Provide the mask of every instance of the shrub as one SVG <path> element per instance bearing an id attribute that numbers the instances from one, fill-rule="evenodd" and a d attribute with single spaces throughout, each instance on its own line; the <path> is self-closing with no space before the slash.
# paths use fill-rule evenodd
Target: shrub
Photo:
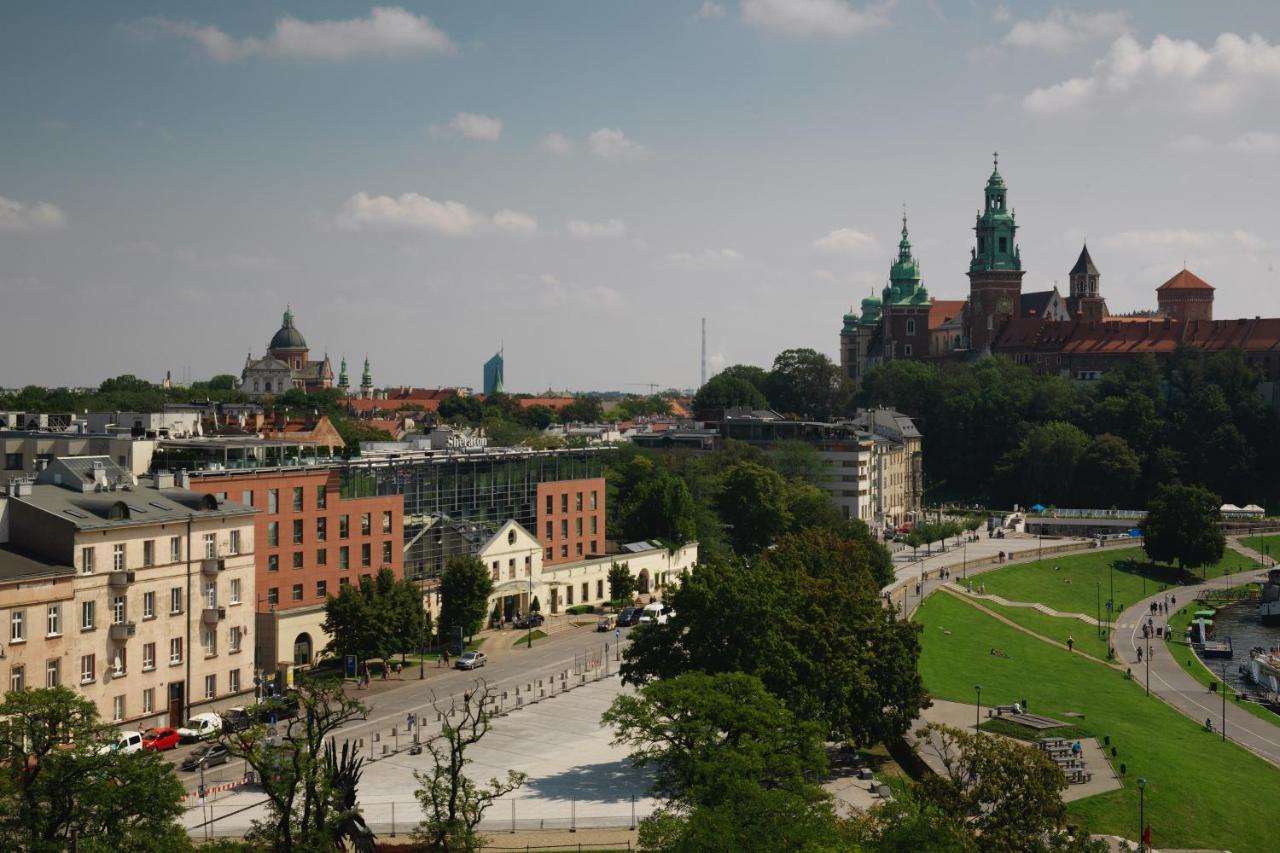
<path id="1" fill-rule="evenodd" d="M 581 604 L 566 608 L 566 613 L 570 615 L 578 615 L 590 613 L 593 613 L 595 609 L 593 605 L 587 604 Z"/>

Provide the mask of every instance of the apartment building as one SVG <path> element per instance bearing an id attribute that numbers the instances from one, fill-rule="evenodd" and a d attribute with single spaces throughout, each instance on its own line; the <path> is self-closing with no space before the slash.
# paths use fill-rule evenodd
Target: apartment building
<path id="1" fill-rule="evenodd" d="M 108 457 L 53 458 L 35 479 L 12 480 L 0 516 L 0 624 L 4 632 L 8 688 L 68 685 L 95 702 L 104 720 L 142 726 L 179 723 L 198 711 L 247 694 L 253 687 L 252 652 L 254 577 L 254 509 L 178 487 L 171 476 L 160 474 L 143 485 Z"/>

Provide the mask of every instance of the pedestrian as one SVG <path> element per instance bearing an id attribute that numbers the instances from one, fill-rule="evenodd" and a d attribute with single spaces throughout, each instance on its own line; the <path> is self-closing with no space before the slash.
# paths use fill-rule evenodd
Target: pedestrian
<path id="1" fill-rule="evenodd" d="M 395 673 L 398 678 L 402 678 L 402 666 L 400 662 L 395 662 Z"/>
<path id="2" fill-rule="evenodd" d="M 1142 662 L 1143 656 L 1143 650 L 1140 646 L 1137 649 L 1137 654 L 1138 662 Z"/>
<path id="3" fill-rule="evenodd" d="M 1175 607 L 1176 605 L 1176 596 L 1171 596 L 1171 602 Z"/>
<path id="4" fill-rule="evenodd" d="M 1072 756 L 1078 758 L 1082 751 L 1082 746 L 1079 741 L 1075 741 L 1071 747 Z"/>
<path id="5" fill-rule="evenodd" d="M 1073 652 L 1074 641 L 1073 637 L 1068 636 L 1067 640 L 1067 644 L 1069 652 Z"/>

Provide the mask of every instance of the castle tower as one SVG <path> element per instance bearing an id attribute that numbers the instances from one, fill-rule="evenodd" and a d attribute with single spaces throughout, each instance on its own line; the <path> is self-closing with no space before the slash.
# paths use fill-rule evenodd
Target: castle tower
<path id="1" fill-rule="evenodd" d="M 1069 273 L 1069 288 L 1068 307 L 1073 319 L 1088 323 L 1098 323 L 1104 320 L 1107 314 L 1105 300 L 1100 294 L 1100 273 L 1093 263 L 1085 244 L 1075 265 Z"/>
<path id="2" fill-rule="evenodd" d="M 337 387 L 345 394 L 349 393 L 350 387 L 347 366 L 344 355 L 341 361 Z"/>
<path id="3" fill-rule="evenodd" d="M 985 209 L 977 216 L 975 226 L 976 246 L 971 249 L 970 288 L 968 319 L 968 336 L 972 349 L 979 354 L 990 353 L 992 344 L 1007 320 L 1019 315 L 1022 278 L 1024 274 L 1015 237 L 1017 227 L 1014 214 L 1008 207 L 1006 186 L 999 172 L 997 155 L 994 168 L 985 188 Z"/>
<path id="4" fill-rule="evenodd" d="M 920 358 L 929 355 L 929 338 L 928 319 L 930 308 L 928 294 L 923 284 L 918 260 L 913 256 L 909 239 L 906 214 L 904 205 L 902 232 L 897 257 L 891 265 L 888 284 L 882 293 L 882 358 L 886 361 L 898 358 Z"/>
<path id="5" fill-rule="evenodd" d="M 364 362 L 360 390 L 360 396 L 365 399 L 372 399 L 374 391 L 369 361 L 366 355 Z"/>
<path id="6" fill-rule="evenodd" d="M 1193 321 L 1212 321 L 1214 287 L 1185 269 L 1157 288 L 1158 309 L 1160 314 L 1169 318 L 1186 322 Z"/>

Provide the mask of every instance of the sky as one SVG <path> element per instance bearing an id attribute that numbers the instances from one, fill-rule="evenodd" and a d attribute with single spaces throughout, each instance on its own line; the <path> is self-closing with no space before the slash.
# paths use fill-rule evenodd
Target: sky
<path id="1" fill-rule="evenodd" d="M 1217 287 L 1215 317 L 1280 316 L 1276 200 L 1280 179 L 1280 4 L 1265 2 L 1032 3 L 809 0 L 450 2 L 56 2 L 6 2 L 0 21 L 0 385 L 92 385 L 117 374 L 198 379 L 240 371 L 248 354 L 261 357 L 288 304 L 315 357 L 346 358 L 354 376 L 367 355 L 376 385 L 482 386 L 482 362 L 502 347 L 510 392 L 697 387 L 701 317 L 707 321 L 708 374 L 735 362 L 767 366 L 781 349 L 810 346 L 836 358 L 843 313 L 884 285 L 905 209 L 927 289 L 935 298 L 964 298 L 973 224 L 995 151 L 1017 216 L 1026 290 L 1067 289 L 1067 274 L 1086 239 L 1112 312 L 1154 308 L 1154 289 L 1185 266 Z"/>

